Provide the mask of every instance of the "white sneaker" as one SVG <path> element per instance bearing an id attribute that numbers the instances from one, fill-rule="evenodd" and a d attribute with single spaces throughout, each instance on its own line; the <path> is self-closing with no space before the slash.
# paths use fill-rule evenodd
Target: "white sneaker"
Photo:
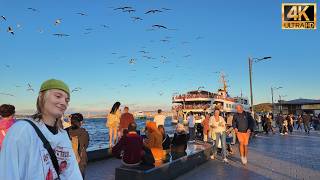
<path id="1" fill-rule="evenodd" d="M 244 157 L 240 156 L 242 164 L 244 164 Z"/>
<path id="2" fill-rule="evenodd" d="M 210 156 L 211 160 L 214 160 L 216 158 L 214 157 L 216 156 L 212 155 Z"/>
<path id="3" fill-rule="evenodd" d="M 242 163 L 247 164 L 247 157 L 243 157 L 244 161 L 244 162 Z"/>
<path id="4" fill-rule="evenodd" d="M 224 157 L 223 162 L 228 163 L 228 159 L 226 157 L 225 159 Z"/>

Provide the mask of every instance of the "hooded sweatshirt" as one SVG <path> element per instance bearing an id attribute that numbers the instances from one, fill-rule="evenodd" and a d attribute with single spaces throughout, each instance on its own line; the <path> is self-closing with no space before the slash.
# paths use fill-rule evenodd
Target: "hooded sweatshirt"
<path id="1" fill-rule="evenodd" d="M 6 135 L 9 129 L 13 124 L 15 122 L 13 118 L 9 119 L 1 119 L 0 122 L 0 150 L 1 150 L 3 139 L 4 141 L 4 138 Z"/>

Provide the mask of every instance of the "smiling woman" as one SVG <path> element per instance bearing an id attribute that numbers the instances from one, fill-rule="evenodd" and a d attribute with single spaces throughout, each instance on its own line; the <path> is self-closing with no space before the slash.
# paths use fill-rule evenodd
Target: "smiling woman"
<path id="1" fill-rule="evenodd" d="M 21 120 L 14 124 L 11 128 L 4 140 L 0 156 L 0 179 L 82 179 L 76 159 L 69 139 L 67 133 L 62 127 L 61 117 L 62 117 L 68 106 L 70 95 L 69 87 L 62 81 L 54 79 L 51 79 L 44 82 L 41 86 L 37 100 L 37 112 L 28 120 Z"/>

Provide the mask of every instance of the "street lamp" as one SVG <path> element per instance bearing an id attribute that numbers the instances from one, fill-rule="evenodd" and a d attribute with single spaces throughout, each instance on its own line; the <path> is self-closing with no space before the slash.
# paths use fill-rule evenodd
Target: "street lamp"
<path id="1" fill-rule="evenodd" d="M 279 99 L 280 107 L 279 106 L 280 110 L 280 114 L 282 114 L 282 98 L 288 96 L 286 95 L 279 95 Z"/>
<path id="2" fill-rule="evenodd" d="M 272 103 L 272 115 L 274 112 L 274 98 L 273 100 L 274 94 L 274 90 L 277 90 L 282 88 L 284 88 L 280 86 L 278 87 L 271 87 Z"/>
<path id="3" fill-rule="evenodd" d="M 266 57 L 260 58 L 253 58 L 249 57 L 249 70 L 250 86 L 250 92 L 251 100 L 252 112 L 253 114 L 253 99 L 252 84 L 252 67 L 253 63 L 255 63 L 268 59 L 272 58 L 269 56 Z"/>

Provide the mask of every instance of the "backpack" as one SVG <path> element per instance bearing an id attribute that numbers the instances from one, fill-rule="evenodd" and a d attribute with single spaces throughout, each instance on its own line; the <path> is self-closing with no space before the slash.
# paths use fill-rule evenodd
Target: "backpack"
<path id="1" fill-rule="evenodd" d="M 81 157 L 79 153 L 79 140 L 78 136 L 72 136 L 71 139 L 72 144 L 72 148 L 74 152 L 77 162 L 79 163 L 81 159 Z"/>

